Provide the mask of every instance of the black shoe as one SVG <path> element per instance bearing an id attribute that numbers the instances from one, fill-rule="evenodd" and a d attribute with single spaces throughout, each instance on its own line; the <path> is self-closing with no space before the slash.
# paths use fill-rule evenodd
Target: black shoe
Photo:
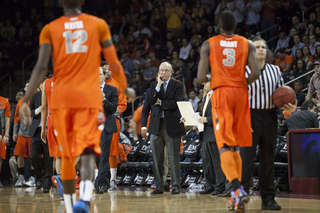
<path id="1" fill-rule="evenodd" d="M 171 194 L 180 194 L 180 190 L 177 188 L 172 188 Z"/>
<path id="2" fill-rule="evenodd" d="M 96 194 L 102 194 L 108 191 L 108 187 L 106 186 L 100 186 L 96 188 Z"/>
<path id="3" fill-rule="evenodd" d="M 223 193 L 223 191 L 214 190 L 211 194 L 212 195 L 219 195 Z"/>
<path id="4" fill-rule="evenodd" d="M 43 193 L 49 193 L 50 189 L 51 188 L 45 188 L 47 187 L 43 188 Z"/>
<path id="5" fill-rule="evenodd" d="M 272 200 L 267 203 L 263 203 L 262 201 L 262 204 L 261 209 L 264 210 L 281 210 L 281 206 L 277 204 L 278 203 L 274 200 Z"/>
<path id="6" fill-rule="evenodd" d="M 205 189 L 204 191 L 200 191 L 199 194 L 205 195 L 203 194 L 209 194 L 213 192 L 215 190 L 213 189 Z"/>
<path id="7" fill-rule="evenodd" d="M 36 185 L 36 190 L 38 190 L 42 188 L 42 179 L 38 179 L 40 180 L 37 180 Z"/>
<path id="8" fill-rule="evenodd" d="M 230 185 L 230 187 L 223 192 L 224 193 L 218 194 L 218 197 L 231 197 L 231 192 L 232 188 Z"/>
<path id="9" fill-rule="evenodd" d="M 163 194 L 163 190 L 159 188 L 156 188 L 155 190 L 150 193 L 154 195 L 157 194 Z"/>

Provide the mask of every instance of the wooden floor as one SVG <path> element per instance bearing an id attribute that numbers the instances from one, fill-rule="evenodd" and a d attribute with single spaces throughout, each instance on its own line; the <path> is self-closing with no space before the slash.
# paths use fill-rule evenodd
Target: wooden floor
<path id="1" fill-rule="evenodd" d="M 112 212 L 125 213 L 129 212 L 142 213 L 162 212 L 167 213 L 181 212 L 186 213 L 223 212 L 228 213 L 226 206 L 228 202 L 228 198 L 220 198 L 216 196 L 206 195 L 200 195 L 195 192 L 186 191 L 178 195 L 171 195 L 168 191 L 161 195 L 150 195 L 150 188 L 142 187 L 123 187 L 119 190 L 114 192 L 109 192 L 101 195 L 93 194 L 93 200 L 91 204 L 91 212 L 97 213 Z M 56 193 L 56 189 L 51 189 L 50 194 L 45 194 L 33 188 L 24 188 L 6 187 L 0 189 L 0 213 L 38 213 L 65 212 L 64 204 Z M 282 198 L 276 198 L 277 202 L 283 207 L 281 212 L 296 213 L 316 213 L 320 212 L 320 196 L 304 196 L 311 199 L 291 198 L 294 197 L 305 197 L 287 194 Z M 254 213 L 267 212 L 271 211 L 261 211 L 261 200 L 258 195 L 254 195 L 246 206 L 246 212 Z"/>

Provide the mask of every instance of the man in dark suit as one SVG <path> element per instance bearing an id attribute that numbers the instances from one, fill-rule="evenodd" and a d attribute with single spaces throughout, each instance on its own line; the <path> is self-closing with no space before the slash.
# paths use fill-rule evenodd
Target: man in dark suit
<path id="1" fill-rule="evenodd" d="M 204 131 L 200 133 L 200 140 L 202 143 L 202 161 L 204 177 L 206 182 L 206 189 L 199 194 L 209 194 L 216 195 L 220 194 L 225 190 L 225 186 L 226 178 L 221 168 L 220 161 L 220 156 L 218 148 L 216 143 L 216 139 L 214 133 L 212 117 L 212 107 L 210 99 L 213 92 L 212 89 L 210 92 L 210 82 L 207 82 L 204 87 L 204 93 L 205 91 L 204 100 L 204 104 L 202 113 L 202 117 L 198 119 L 199 122 L 204 124 Z"/>
<path id="2" fill-rule="evenodd" d="M 97 159 L 98 171 L 98 175 L 95 181 L 95 188 L 97 194 L 101 194 L 108 191 L 109 185 L 109 180 L 107 175 L 109 163 L 110 146 L 111 144 L 113 133 L 118 132 L 114 113 L 116 112 L 118 104 L 118 93 L 117 88 L 107 84 L 104 82 L 105 76 L 104 70 L 100 66 L 100 86 L 102 94 L 103 104 L 105 116 L 106 118 L 105 127 L 101 135 L 101 142 L 100 146 L 102 151 L 100 157 L 99 162 Z"/>
<path id="3" fill-rule="evenodd" d="M 172 65 L 167 62 L 162 62 L 159 67 L 159 77 L 157 82 L 150 83 L 150 91 L 149 102 L 154 105 L 151 110 L 151 116 L 149 128 L 150 138 L 153 157 L 153 161 L 154 181 L 157 187 L 151 194 L 163 194 L 163 170 L 164 148 L 166 144 L 170 156 L 171 169 L 172 189 L 171 194 L 180 194 L 180 156 L 179 158 L 181 136 L 185 135 L 184 124 L 180 122 L 181 115 L 177 105 L 177 101 L 183 101 L 184 99 L 183 95 L 184 87 L 182 83 L 170 78 L 173 73 Z"/>
<path id="4" fill-rule="evenodd" d="M 49 153 L 48 143 L 43 143 L 41 136 L 41 124 L 42 98 L 42 83 L 40 86 L 40 91 L 35 93 L 32 98 L 29 105 L 31 110 L 32 122 L 31 127 L 30 125 L 29 135 L 32 139 L 31 140 L 30 153 L 31 165 L 33 166 L 37 181 L 37 189 L 40 189 L 43 185 L 43 193 L 49 193 L 51 186 L 51 178 L 53 171 L 53 159 Z M 44 170 L 44 175 L 42 171 L 41 157 L 43 154 Z"/>

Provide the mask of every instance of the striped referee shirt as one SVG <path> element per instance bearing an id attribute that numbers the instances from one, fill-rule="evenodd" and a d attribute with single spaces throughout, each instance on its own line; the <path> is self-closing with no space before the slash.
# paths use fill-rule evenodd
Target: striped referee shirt
<path id="1" fill-rule="evenodd" d="M 271 109 L 276 107 L 272 100 L 272 95 L 274 91 L 278 88 L 283 86 L 284 84 L 283 79 L 281 75 L 280 69 L 278 66 L 266 63 L 263 69 L 261 69 L 261 74 L 257 80 L 248 86 L 250 108 L 253 109 Z M 251 72 L 250 68 L 247 65 L 246 68 L 245 77 L 248 78 L 248 77 Z"/>

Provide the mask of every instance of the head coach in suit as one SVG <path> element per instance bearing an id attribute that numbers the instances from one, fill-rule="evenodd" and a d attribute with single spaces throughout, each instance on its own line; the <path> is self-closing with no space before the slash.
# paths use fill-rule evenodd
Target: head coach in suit
<path id="1" fill-rule="evenodd" d="M 151 110 L 151 116 L 149 128 L 150 138 L 153 157 L 154 181 L 157 187 L 151 194 L 163 194 L 163 169 L 164 149 L 165 145 L 167 146 L 171 164 L 172 194 L 180 194 L 180 160 L 179 156 L 181 136 L 185 134 L 184 124 L 180 122 L 181 116 L 177 105 L 177 101 L 183 101 L 184 99 L 183 95 L 184 87 L 182 83 L 171 78 L 173 72 L 172 65 L 167 62 L 162 62 L 159 67 L 159 77 L 157 82 L 151 83 L 150 88 L 149 103 L 154 105 Z"/>

